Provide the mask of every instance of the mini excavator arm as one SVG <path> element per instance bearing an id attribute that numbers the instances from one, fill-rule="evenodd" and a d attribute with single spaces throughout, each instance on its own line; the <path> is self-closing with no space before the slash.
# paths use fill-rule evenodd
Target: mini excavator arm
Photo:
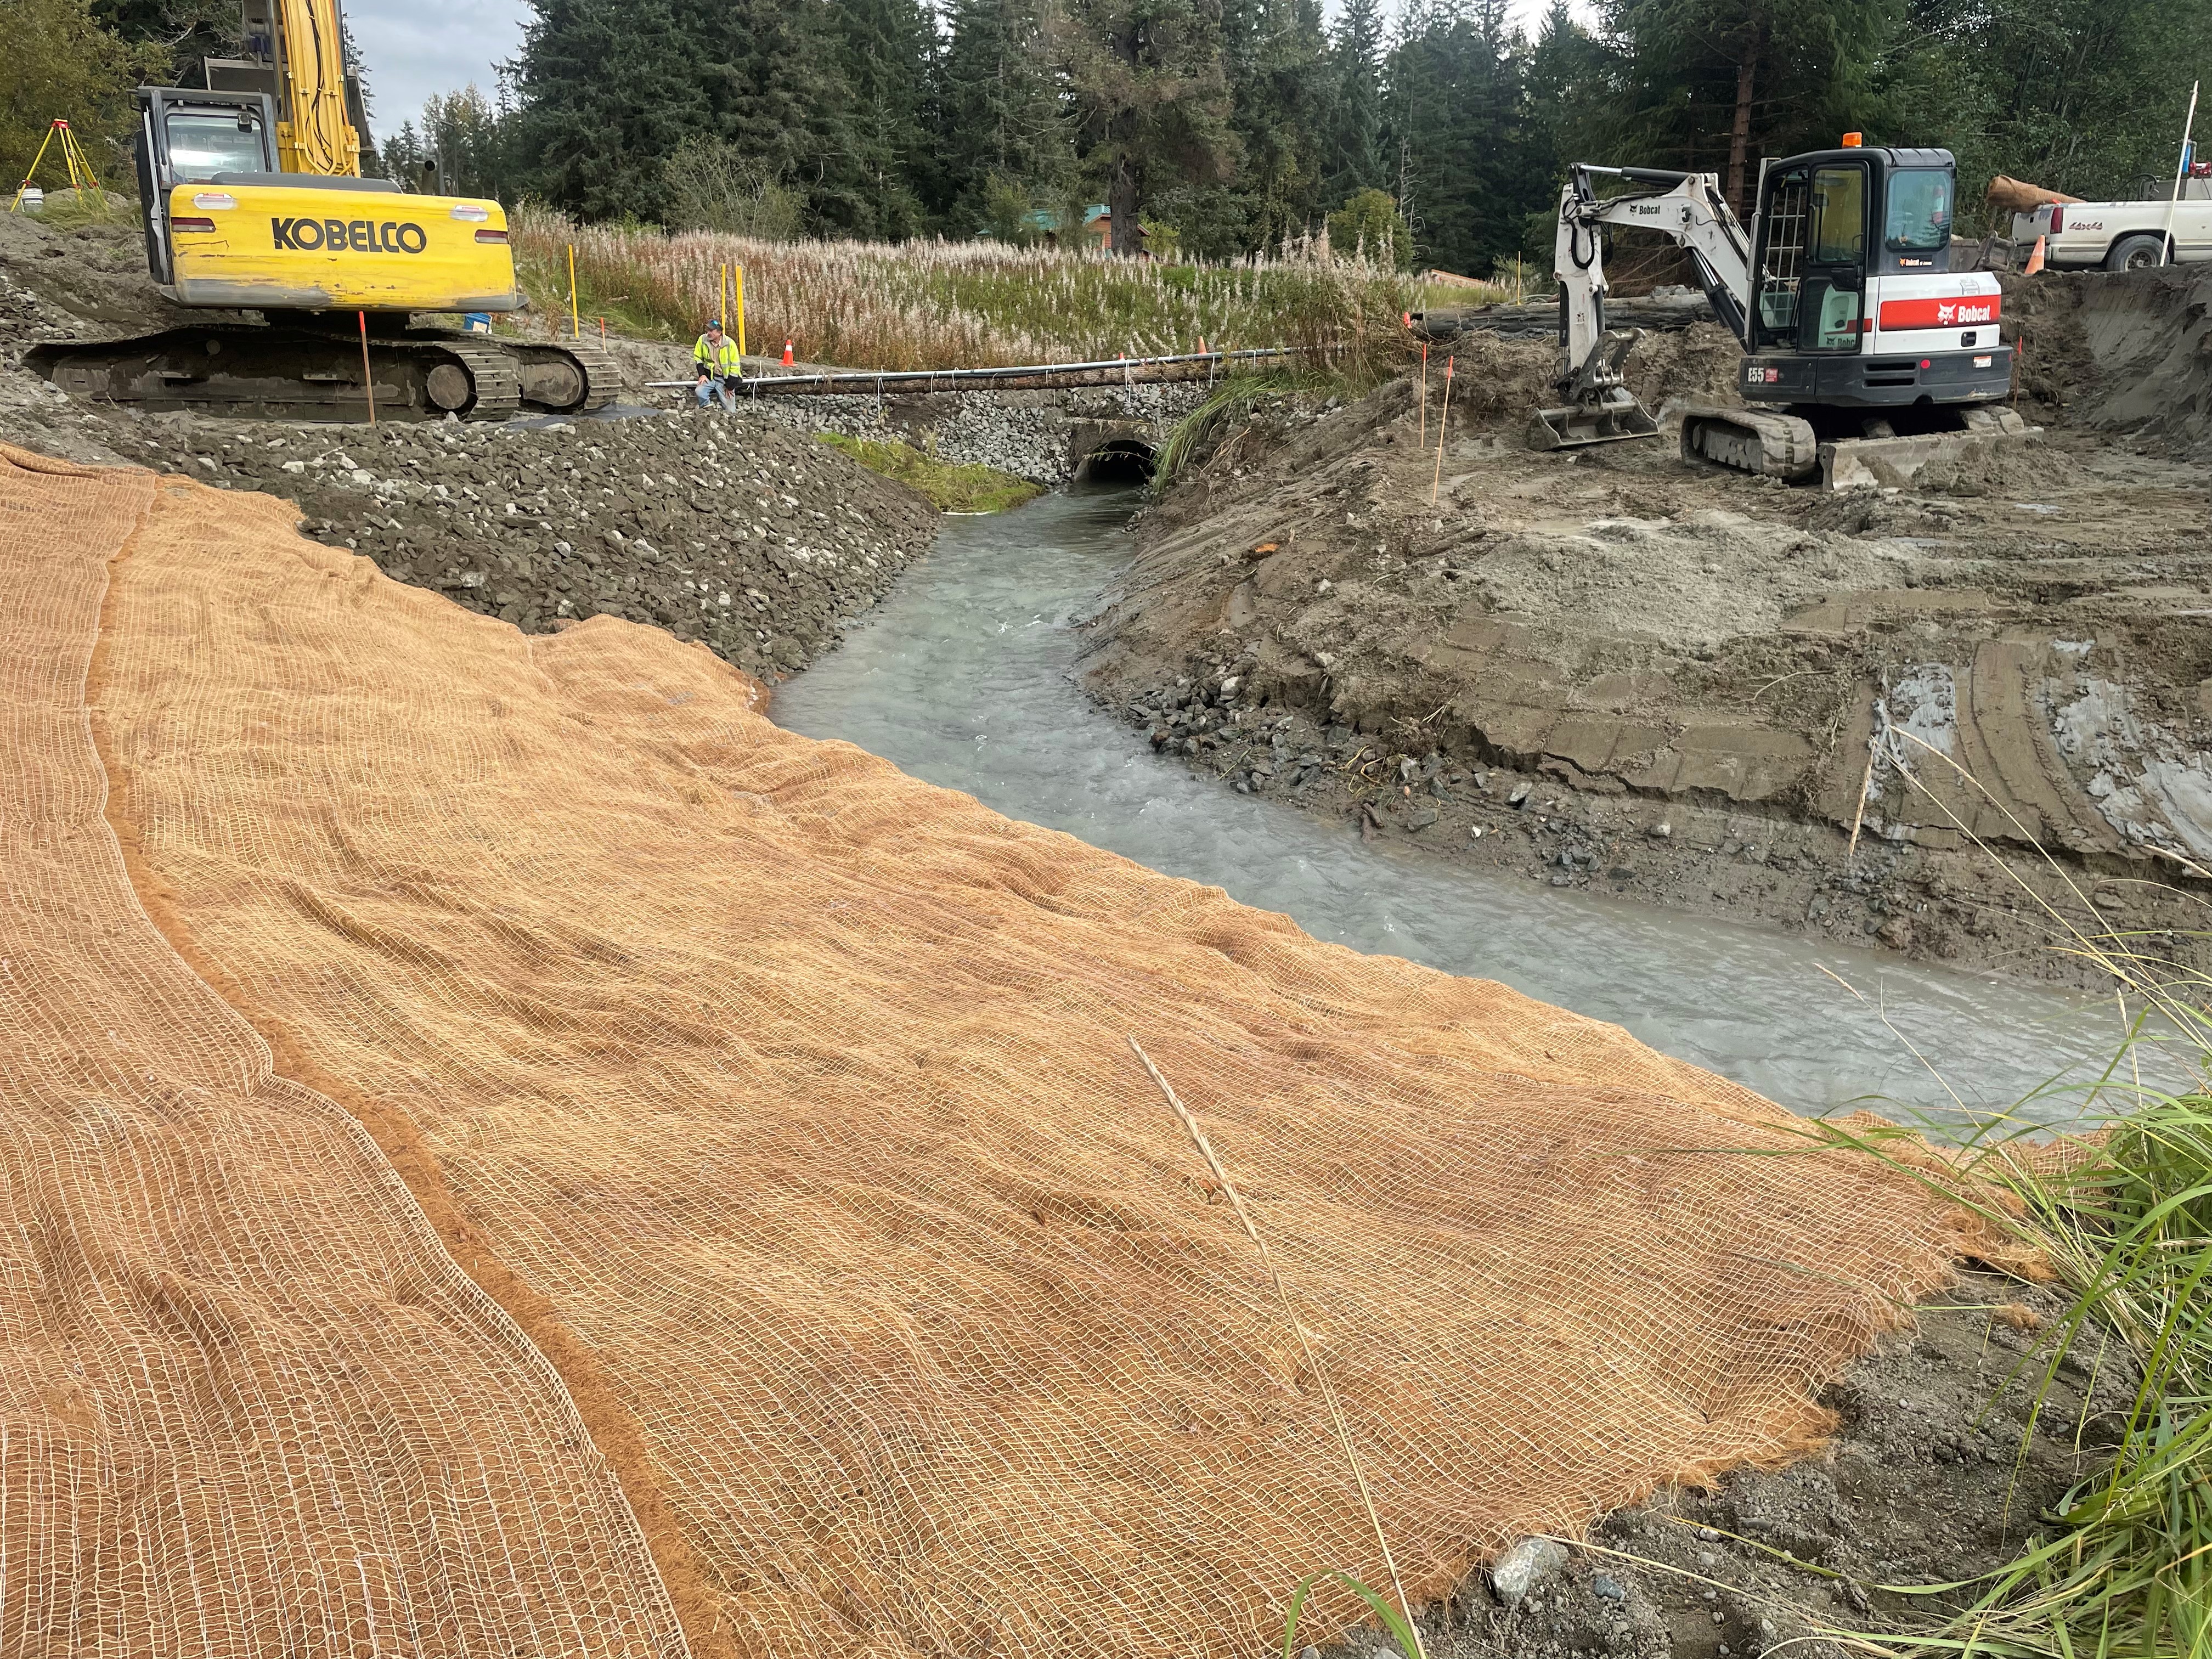
<path id="1" fill-rule="evenodd" d="M 1638 334 L 1608 330 L 1605 317 L 1604 227 L 1617 225 L 1648 229 L 1669 237 L 1689 253 L 1714 311 L 1741 340 L 1745 336 L 1750 267 L 1749 240 L 1710 174 L 1576 165 L 1562 193 L 1555 240 L 1555 273 L 1559 290 L 1561 349 L 1553 380 L 1564 400 L 1559 407 L 1539 410 L 1529 436 L 1532 447 L 1553 450 L 1656 434 L 1656 425 L 1624 383 L 1623 365 Z M 1621 194 L 1600 198 L 1594 183 L 1599 178 L 1620 179 L 1632 187 Z"/>
<path id="2" fill-rule="evenodd" d="M 1555 275 L 1561 286 L 1565 307 L 1564 346 L 1571 368 L 1562 367 L 1562 380 L 1588 360 L 1604 332 L 1603 307 L 1607 291 L 1602 260 L 1602 228 L 1618 225 L 1649 230 L 1668 237 L 1689 253 L 1716 314 L 1741 340 L 1745 338 L 1750 288 L 1750 239 L 1722 195 L 1715 175 L 1634 168 L 1612 168 L 1578 165 L 1572 168 L 1561 199 L 1555 242 Z M 1592 182 L 1601 177 L 1618 178 L 1640 188 L 1601 199 Z"/>

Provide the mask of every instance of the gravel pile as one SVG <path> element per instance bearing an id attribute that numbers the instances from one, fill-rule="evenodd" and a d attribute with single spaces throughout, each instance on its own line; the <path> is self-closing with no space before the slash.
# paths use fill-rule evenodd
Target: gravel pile
<path id="1" fill-rule="evenodd" d="M 112 421 L 106 439 L 125 459 L 221 487 L 266 491 L 298 502 L 311 537 L 366 554 L 392 578 L 438 590 L 460 604 L 537 633 L 599 613 L 661 627 L 766 679 L 790 673 L 835 643 L 842 619 L 866 607 L 933 538 L 937 516 L 923 500 L 828 449 L 755 420 L 640 418 L 527 426 L 448 422 L 339 428 L 157 416 Z"/>

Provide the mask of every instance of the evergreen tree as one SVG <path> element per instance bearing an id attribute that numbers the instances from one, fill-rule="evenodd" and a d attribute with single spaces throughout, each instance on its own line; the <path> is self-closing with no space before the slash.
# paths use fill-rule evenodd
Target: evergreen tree
<path id="1" fill-rule="evenodd" d="M 1748 216 L 1758 157 L 1834 144 L 1846 125 L 1869 131 L 1887 124 L 1876 91 L 1886 52 L 1898 39 L 1903 18 L 1901 0 L 1607 0 L 1605 15 L 1626 59 L 1622 131 L 1639 146 L 1646 164 L 1720 173 L 1724 192 L 1740 214 Z"/>
<path id="2" fill-rule="evenodd" d="M 853 90 L 846 75 L 847 57 L 833 0 L 678 0 L 692 63 L 708 105 L 699 136 L 725 138 L 806 204 L 810 228 L 826 234 L 868 235 L 873 232 L 876 205 L 863 163 Z"/>
<path id="3" fill-rule="evenodd" d="M 934 19 L 921 0 L 840 0 L 836 14 L 840 27 L 843 76 L 852 97 L 850 122 L 859 177 L 859 206 L 853 228 L 861 234 L 891 238 L 910 237 L 922 228 L 924 198 L 941 195 L 933 148 L 928 139 L 925 94 L 934 69 Z"/>
<path id="4" fill-rule="evenodd" d="M 534 193 L 586 218 L 653 217 L 661 209 L 663 163 L 685 137 L 708 130 L 712 106 L 699 68 L 699 44 L 687 37 L 677 10 L 680 0 L 534 0 L 536 16 L 528 27 L 518 67 L 521 107 L 516 119 L 517 153 L 529 158 L 525 180 Z"/>
<path id="5" fill-rule="evenodd" d="M 1961 204 L 1971 208 L 1991 174 L 2001 172 L 2092 199 L 2130 198 L 2148 185 L 2169 191 L 2191 83 L 2212 66 L 2212 7 L 2160 0 L 1912 0 L 1905 34 L 1917 45 L 1900 70 L 1891 119 L 1868 121 L 1869 142 L 1937 142 L 1958 153 Z M 2199 134 L 2207 129 L 2206 112 L 2200 108 Z"/>
<path id="6" fill-rule="evenodd" d="M 130 45 L 157 46 L 168 60 L 161 75 L 165 83 L 186 88 L 205 87 L 204 58 L 235 56 L 240 49 L 240 10 L 234 0 L 93 0 L 89 11 L 96 21 Z"/>
<path id="7" fill-rule="evenodd" d="M 508 129 L 491 103 L 473 83 L 459 92 L 430 97 L 422 112 L 418 161 L 434 163 L 436 189 L 446 194 L 497 197 L 508 194 L 512 173 Z M 387 159 L 398 141 L 386 148 Z"/>
<path id="8" fill-rule="evenodd" d="M 1230 125 L 1240 157 L 1237 178 L 1246 246 L 1264 249 L 1310 229 L 1321 208 L 1321 134 L 1328 107 L 1327 48 L 1318 0 L 1231 0 L 1224 6 L 1225 65 L 1232 110 Z"/>
<path id="9" fill-rule="evenodd" d="M 1327 73 L 1329 88 L 1322 148 L 1322 193 L 1325 200 L 1341 202 L 1362 189 L 1387 188 L 1395 183 L 1385 131 L 1382 71 L 1385 40 L 1380 0 L 1347 0 L 1330 42 Z"/>
<path id="10" fill-rule="evenodd" d="M 1538 172 L 1523 82 L 1527 42 L 1508 27 L 1504 0 L 1431 0 L 1425 11 L 1412 15 L 1391 55 L 1389 82 L 1390 122 L 1400 148 L 1400 204 L 1413 228 L 1417 252 L 1449 270 L 1486 276 L 1498 258 L 1518 252 L 1528 213 L 1551 189 Z"/>
<path id="11" fill-rule="evenodd" d="M 1531 203 L 1522 241 L 1525 267 L 1540 283 L 1548 278 L 1553 258 L 1558 201 L 1569 167 L 1577 162 L 1638 164 L 1634 154 L 1621 149 L 1616 107 L 1621 64 L 1605 43 L 1594 37 L 1575 20 L 1563 0 L 1554 0 L 1526 61 L 1524 81 L 1528 111 L 1525 164 L 1530 173 Z"/>
<path id="12" fill-rule="evenodd" d="M 971 229 L 986 217 L 988 198 L 995 199 L 1004 217 L 1018 194 L 1025 203 L 1017 218 L 1036 206 L 1059 204 L 1073 188 L 1073 134 L 1060 93 L 1043 9 L 1038 0 L 950 0 L 946 43 L 939 62 L 934 110 L 941 161 L 939 204 L 949 229 Z"/>
<path id="13" fill-rule="evenodd" d="M 427 152 L 411 119 L 404 118 L 398 127 L 388 135 L 380 146 L 380 175 L 392 179 L 405 189 L 415 190 L 422 188 Z"/>
<path id="14" fill-rule="evenodd" d="M 1222 56 L 1222 15 L 1210 0 L 1067 0 L 1061 52 L 1079 120 L 1085 167 L 1103 186 L 1110 212 L 1112 247 L 1117 254 L 1133 254 L 1140 249 L 1139 218 L 1145 204 L 1171 184 L 1224 182 L 1235 173 L 1238 146 L 1230 122 L 1231 96 Z"/>

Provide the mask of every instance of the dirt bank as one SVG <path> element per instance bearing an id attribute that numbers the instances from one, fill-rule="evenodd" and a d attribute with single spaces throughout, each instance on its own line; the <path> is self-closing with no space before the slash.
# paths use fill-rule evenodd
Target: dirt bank
<path id="1" fill-rule="evenodd" d="M 762 418 L 657 415 L 640 418 L 480 425 L 454 421 L 362 427 L 215 419 L 82 406 L 17 366 L 23 349 L 43 339 L 109 337 L 184 320 L 150 288 L 137 233 L 125 226 L 58 231 L 18 215 L 0 221 L 0 438 L 84 463 L 137 464 L 228 488 L 260 490 L 297 502 L 310 536 L 369 555 L 385 572 L 537 633 L 601 613 L 659 625 L 769 680 L 793 672 L 835 643 L 842 620 L 872 602 L 933 536 L 937 516 L 919 495 Z"/>
<path id="2" fill-rule="evenodd" d="M 1851 1650 L 1820 1632 L 1884 1632 L 1923 1625 L 1959 1602 L 1898 1593 L 1896 1587 L 1956 1582 L 2002 1566 L 2042 1531 L 2062 1494 L 2107 1457 L 2131 1399 L 2131 1376 L 2116 1352 L 2067 1358 L 2042 1388 L 2049 1356 L 2040 1331 L 2063 1304 L 2055 1293 L 1986 1273 L 1967 1273 L 1953 1291 L 1920 1309 L 1917 1325 L 1853 1364 L 1820 1395 L 1837 1423 L 1833 1437 L 1817 1455 L 1778 1469 L 1737 1468 L 1707 1488 L 1672 1488 L 1648 1503 L 1595 1521 L 1585 1547 L 1524 1543 L 1424 1618 L 1424 1643 L 1433 1659 L 1552 1659 L 1611 1654 L 1644 1659 L 1746 1659 L 1777 1649 L 1835 1659 Z M 1370 1655 L 1382 1646 L 1371 1630 L 1359 1632 L 1349 1650 Z"/>
<path id="3" fill-rule="evenodd" d="M 2079 979 L 2084 970 L 2050 952 L 2051 905 L 2085 930 L 2124 932 L 2151 955 L 2205 962 L 2202 894 L 2189 870 L 2212 863 L 2212 546 L 2203 473 L 2105 434 L 2126 414 L 2124 390 L 2093 360 L 2044 380 L 2050 426 L 2038 440 L 1906 489 L 1835 496 L 1688 465 L 1662 441 L 1558 455 L 1525 451 L 1521 429 L 1547 374 L 1548 346 L 1491 338 L 1460 355 L 1441 468 L 1436 453 L 1441 378 L 1432 374 L 1425 420 L 1407 382 L 1317 421 L 1277 408 L 1222 431 L 1205 463 L 1144 517 L 1126 591 L 1095 626 L 1087 684 L 1151 735 L 1241 788 L 1528 876 L 2039 978 Z M 1725 386 L 1735 345 L 1710 325 L 1639 346 L 1632 377 L 1654 410 Z M 2043 352 L 2103 316 L 2094 291 L 2044 301 Z"/>

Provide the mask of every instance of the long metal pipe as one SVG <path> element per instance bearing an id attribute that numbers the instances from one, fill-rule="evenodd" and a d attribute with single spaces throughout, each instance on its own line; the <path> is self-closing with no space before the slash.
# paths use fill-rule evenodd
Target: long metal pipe
<path id="1" fill-rule="evenodd" d="M 1277 347 L 1071 363 L 939 370 L 903 371 L 830 370 L 807 375 L 746 377 L 743 383 L 748 396 L 879 394 L 952 389 L 962 386 L 992 385 L 1017 389 L 1085 385 L 1146 384 L 1200 378 L 1231 363 L 1298 356 L 1298 349 Z M 690 380 L 646 382 L 647 389 L 684 389 L 696 383 Z"/>

